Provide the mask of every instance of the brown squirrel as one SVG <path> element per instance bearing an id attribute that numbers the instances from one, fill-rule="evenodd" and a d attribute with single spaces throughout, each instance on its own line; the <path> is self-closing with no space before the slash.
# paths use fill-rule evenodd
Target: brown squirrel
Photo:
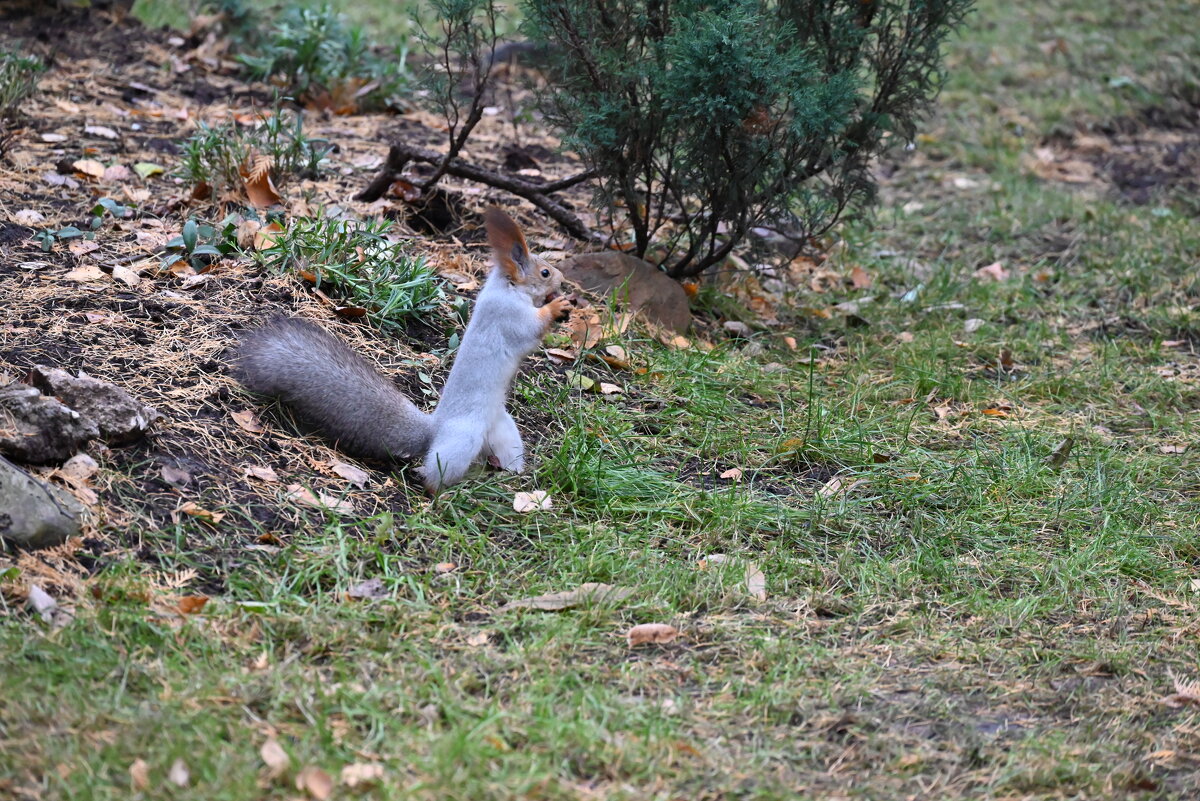
<path id="1" fill-rule="evenodd" d="M 519 227 L 508 215 L 494 206 L 486 211 L 485 224 L 495 263 L 479 296 L 435 411 L 425 414 L 387 379 L 336 338 L 314 324 L 295 319 L 277 319 L 245 335 L 236 355 L 235 376 L 253 392 L 277 396 L 334 440 L 346 452 L 366 457 L 406 459 L 425 456 L 420 471 L 427 489 L 432 492 L 461 480 L 480 455 L 498 467 L 518 473 L 524 470 L 524 447 L 515 423 L 504 407 L 520 362 L 537 347 L 554 322 L 566 318 L 573 301 L 559 295 L 562 273 L 530 253 Z"/>

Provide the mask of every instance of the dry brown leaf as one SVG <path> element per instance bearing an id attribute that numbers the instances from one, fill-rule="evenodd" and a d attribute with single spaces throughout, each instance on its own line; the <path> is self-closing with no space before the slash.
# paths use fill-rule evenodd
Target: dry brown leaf
<path id="1" fill-rule="evenodd" d="M 268 156 L 260 155 L 251 162 L 248 168 L 244 166 L 242 172 L 243 182 L 246 195 L 252 205 L 257 208 L 267 208 L 277 205 L 282 205 L 282 199 L 274 185 L 270 175 L 271 162 Z"/>
<path id="2" fill-rule="evenodd" d="M 1009 275 L 1008 270 L 1004 267 L 1002 263 L 998 261 L 974 271 L 974 275 L 977 279 L 984 280 L 989 280 L 999 282 L 1007 279 Z"/>
<path id="3" fill-rule="evenodd" d="M 599 392 L 604 395 L 622 394 L 623 390 L 617 385 L 604 382 L 599 382 L 598 387 Z"/>
<path id="4" fill-rule="evenodd" d="M 108 139 L 115 140 L 119 138 L 119 134 L 111 128 L 105 126 L 93 125 L 86 125 L 84 130 L 86 134 L 97 136 Z"/>
<path id="5" fill-rule="evenodd" d="M 186 787 L 190 782 L 190 773 L 188 768 L 183 759 L 177 758 L 172 764 L 168 772 L 167 780 L 179 787 Z"/>
<path id="6" fill-rule="evenodd" d="M 344 515 L 353 514 L 355 510 L 352 502 L 348 499 L 339 499 L 325 493 L 316 494 L 299 484 L 292 484 L 287 487 L 286 498 L 291 501 L 299 504 L 325 510 Z"/>
<path id="7" fill-rule="evenodd" d="M 247 477 L 252 477 L 267 483 L 278 483 L 280 480 L 274 469 L 268 466 L 246 466 L 243 470 L 243 475 Z"/>
<path id="8" fill-rule="evenodd" d="M 150 784 L 149 768 L 148 764 L 142 759 L 138 758 L 129 766 L 128 770 L 133 787 L 138 790 L 147 790 Z"/>
<path id="9" fill-rule="evenodd" d="M 260 228 L 253 233 L 253 245 L 255 250 L 262 250 L 270 247 L 274 245 L 277 238 L 284 230 L 282 226 L 277 222 L 273 221 L 267 225 Z"/>
<path id="10" fill-rule="evenodd" d="M 1056 53 L 1067 55 L 1069 52 L 1069 46 L 1063 37 L 1055 37 L 1055 38 L 1038 43 L 1038 48 L 1047 58 L 1051 57 Z"/>
<path id="11" fill-rule="evenodd" d="M 185 514 L 210 524 L 215 525 L 219 524 L 224 517 L 224 513 L 216 513 L 198 506 L 196 503 L 189 501 L 181 505 L 176 511 L 176 518 L 179 513 Z"/>
<path id="12" fill-rule="evenodd" d="M 538 510 L 547 510 L 552 508 L 552 500 L 546 491 L 539 490 L 530 492 L 519 492 L 515 494 L 513 504 L 514 511 L 521 513 L 527 513 Z"/>
<path id="13" fill-rule="evenodd" d="M 209 599 L 207 596 L 199 595 L 181 597 L 176 607 L 182 615 L 197 614 L 202 611 Z"/>
<path id="14" fill-rule="evenodd" d="M 63 280 L 79 283 L 90 283 L 104 280 L 106 276 L 97 265 L 89 263 L 71 270 L 63 276 Z"/>
<path id="15" fill-rule="evenodd" d="M 754 562 L 747 562 L 745 584 L 747 592 L 756 600 L 763 601 L 767 599 L 765 574 Z"/>
<path id="16" fill-rule="evenodd" d="M 626 637 L 629 647 L 635 647 L 639 645 L 651 643 L 656 644 L 664 644 L 672 642 L 678 636 L 679 632 L 676 628 L 667 624 L 657 623 L 646 623 L 633 626 L 627 633 Z"/>
<path id="17" fill-rule="evenodd" d="M 79 239 L 71 242 L 68 246 L 68 251 L 73 255 L 79 257 L 91 254 L 99 250 L 100 246 L 95 240 Z"/>
<path id="18" fill-rule="evenodd" d="M 244 430 L 251 433 L 263 433 L 264 429 L 254 412 L 251 410 L 244 410 L 231 413 L 231 417 L 238 426 Z"/>
<path id="19" fill-rule="evenodd" d="M 91 159 L 81 159 L 72 163 L 72 167 L 78 172 L 90 177 L 98 179 L 103 177 L 106 168 L 101 162 Z"/>
<path id="20" fill-rule="evenodd" d="M 455 562 L 443 562 L 435 564 L 434 569 L 435 573 L 440 574 L 447 574 L 456 570 L 458 566 Z"/>
<path id="21" fill-rule="evenodd" d="M 692 348 L 692 342 L 687 338 L 677 334 L 672 331 L 647 323 L 647 329 L 654 338 L 662 344 L 670 348 L 680 350 Z"/>
<path id="22" fill-rule="evenodd" d="M 192 482 L 192 476 L 187 470 L 167 465 L 160 467 L 160 477 L 167 483 L 179 487 L 186 486 Z"/>
<path id="23" fill-rule="evenodd" d="M 97 463 L 90 455 L 82 454 L 77 454 L 66 461 L 59 470 L 61 474 L 74 481 L 84 484 L 97 472 L 99 468 Z"/>
<path id="24" fill-rule="evenodd" d="M 325 771 L 317 766 L 307 765 L 298 772 L 295 781 L 296 789 L 306 793 L 316 801 L 327 801 L 332 795 L 334 784 L 332 777 Z"/>
<path id="25" fill-rule="evenodd" d="M 333 472 L 350 483 L 360 488 L 364 488 L 369 481 L 369 474 L 365 471 L 353 465 L 341 462 L 332 462 L 330 468 Z"/>
<path id="26" fill-rule="evenodd" d="M 394 181 L 388 188 L 385 194 L 388 196 L 400 198 L 408 202 L 413 202 L 419 199 L 421 195 L 421 189 L 408 180 L 402 178 Z"/>
<path id="27" fill-rule="evenodd" d="M 724 471 L 718 476 L 722 479 L 731 480 L 735 482 L 741 481 L 744 472 L 739 468 L 734 467 Z"/>
<path id="28" fill-rule="evenodd" d="M 502 608 L 507 609 L 528 608 L 546 611 L 559 611 L 582 605 L 619 602 L 632 595 L 633 590 L 600 583 L 586 583 L 573 590 L 551 593 L 539 596 L 511 601 Z"/>
<path id="29" fill-rule="evenodd" d="M 384 766 L 378 763 L 355 763 L 350 765 L 343 766 L 340 775 L 341 784 L 349 788 L 372 784 L 384 779 Z"/>
<path id="30" fill-rule="evenodd" d="M 817 495 L 821 497 L 832 497 L 841 493 L 848 493 L 862 485 L 866 484 L 867 480 L 862 478 L 852 479 L 847 476 L 838 476 L 834 475 L 818 490 Z"/>
<path id="31" fill-rule="evenodd" d="M 1181 679 L 1168 669 L 1168 674 L 1173 683 L 1175 692 L 1161 699 L 1161 703 L 1172 708 L 1177 708 L 1189 705 L 1200 706 L 1200 680 L 1191 680 Z"/>
<path id="32" fill-rule="evenodd" d="M 559 365 L 573 363 L 577 358 L 577 353 L 573 350 L 569 350 L 554 348 L 547 348 L 545 352 L 552 362 Z"/>
<path id="33" fill-rule="evenodd" d="M 133 177 L 133 172 L 126 166 L 119 164 L 115 164 L 106 168 L 101 178 L 103 181 L 112 183 L 129 180 Z"/>
<path id="34" fill-rule="evenodd" d="M 134 271 L 123 265 L 115 265 L 112 270 L 112 277 L 129 287 L 134 288 L 141 284 L 141 279 Z"/>
<path id="35" fill-rule="evenodd" d="M 270 777 L 274 779 L 279 778 L 290 768 L 290 757 L 274 737 L 269 737 L 260 748 L 260 756 L 268 768 Z"/>
<path id="36" fill-rule="evenodd" d="M 613 358 L 624 362 L 628 362 L 628 354 L 624 347 L 617 345 L 610 345 L 605 347 L 604 353 Z"/>
<path id="37" fill-rule="evenodd" d="M 576 347 L 581 350 L 585 350 L 595 346 L 604 338 L 604 328 L 600 316 L 593 309 L 577 309 L 572 312 L 568 325 L 570 330 L 570 336 Z"/>
<path id="38" fill-rule="evenodd" d="M 1166 444 L 1159 447 L 1160 452 L 1167 454 L 1177 454 L 1184 453 L 1187 449 L 1187 445 L 1181 444 Z"/>
<path id="39" fill-rule="evenodd" d="M 873 283 L 873 278 L 867 271 L 860 266 L 856 265 L 852 269 L 850 275 L 850 280 L 853 288 L 858 289 L 866 289 L 871 287 Z"/>
<path id="40" fill-rule="evenodd" d="M 1060 467 L 1065 464 L 1069 457 L 1074 443 L 1074 437 L 1067 436 L 1054 448 L 1050 455 L 1046 457 L 1045 463 L 1052 467 Z"/>
<path id="41" fill-rule="evenodd" d="M 381 579 L 377 577 L 360 582 L 351 587 L 346 593 L 346 597 L 351 600 L 379 600 L 391 596 Z"/>

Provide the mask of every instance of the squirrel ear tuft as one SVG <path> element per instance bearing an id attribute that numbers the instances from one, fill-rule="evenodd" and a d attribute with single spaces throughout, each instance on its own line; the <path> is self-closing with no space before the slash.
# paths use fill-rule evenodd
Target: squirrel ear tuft
<path id="1" fill-rule="evenodd" d="M 498 263 L 512 281 L 520 281 L 529 271 L 531 263 L 530 255 L 523 235 L 519 228 L 509 215 L 497 207 L 491 205 L 485 212 L 485 223 L 488 239 Z"/>

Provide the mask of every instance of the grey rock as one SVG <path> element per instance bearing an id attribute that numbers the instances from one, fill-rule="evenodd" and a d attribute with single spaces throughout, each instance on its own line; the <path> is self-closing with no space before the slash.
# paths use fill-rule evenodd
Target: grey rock
<path id="1" fill-rule="evenodd" d="M 81 372 L 78 376 L 72 376 L 64 370 L 38 365 L 32 372 L 32 381 L 35 387 L 54 396 L 84 417 L 93 420 L 98 427 L 100 437 L 111 445 L 122 445 L 140 440 L 159 415 L 156 410 L 135 400 L 124 390 L 110 383 L 93 378 Z"/>
<path id="2" fill-rule="evenodd" d="M 79 501 L 64 491 L 31 476 L 5 459 L 0 458 L 0 540 L 27 549 L 51 547 L 63 543 L 70 537 L 80 535 L 85 508 Z"/>
<path id="3" fill-rule="evenodd" d="M 21 383 L 13 383 L 0 387 L 0 453 L 22 462 L 39 464 L 63 461 L 79 451 L 86 442 L 99 436 L 99 430 L 95 422 L 53 398 L 42 395 L 37 389 Z"/>
<path id="4" fill-rule="evenodd" d="M 655 324 L 681 334 L 690 329 L 691 317 L 686 291 L 678 283 L 649 263 L 618 251 L 607 251 L 584 254 L 567 259 L 557 265 L 566 278 L 588 291 L 605 296 L 617 290 L 621 292 L 620 300 Z"/>

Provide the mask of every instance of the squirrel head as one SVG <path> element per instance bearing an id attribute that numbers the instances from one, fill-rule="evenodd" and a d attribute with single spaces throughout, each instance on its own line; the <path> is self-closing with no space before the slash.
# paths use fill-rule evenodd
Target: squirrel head
<path id="1" fill-rule="evenodd" d="M 485 211 L 485 223 L 489 243 L 493 249 L 495 260 L 512 287 L 530 296 L 533 305 L 540 306 L 559 293 L 563 277 L 561 272 L 542 259 L 530 253 L 521 230 L 508 214 L 493 205 Z"/>

